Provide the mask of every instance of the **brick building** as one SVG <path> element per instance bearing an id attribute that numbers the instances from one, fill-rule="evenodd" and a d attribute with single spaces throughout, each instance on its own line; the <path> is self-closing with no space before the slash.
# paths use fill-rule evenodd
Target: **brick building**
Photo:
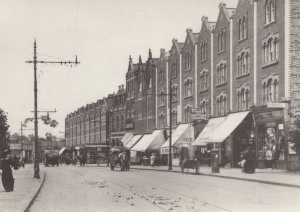
<path id="1" fill-rule="evenodd" d="M 124 86 L 125 85 L 121 85 L 118 90 L 116 94 L 111 95 L 112 100 L 110 120 L 111 124 L 110 137 L 110 141 L 112 146 L 119 143 L 121 139 L 124 135 L 126 132 L 126 92 Z"/>

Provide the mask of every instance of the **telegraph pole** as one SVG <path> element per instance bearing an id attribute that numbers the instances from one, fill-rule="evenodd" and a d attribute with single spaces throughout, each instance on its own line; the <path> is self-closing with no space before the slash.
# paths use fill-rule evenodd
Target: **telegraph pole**
<path id="1" fill-rule="evenodd" d="M 74 64 L 76 65 L 80 63 L 80 62 L 77 61 L 77 57 L 76 55 L 75 62 L 71 61 L 38 61 L 37 59 L 37 55 L 36 51 L 37 47 L 36 42 L 36 38 L 34 41 L 34 48 L 33 61 L 26 61 L 26 63 L 33 63 L 34 67 L 34 123 L 35 137 L 34 148 L 35 152 L 34 165 L 34 178 L 39 179 L 40 179 L 39 168 L 39 158 L 38 139 L 38 114 L 37 116 L 38 111 L 37 107 L 38 103 L 37 92 L 38 91 L 37 86 L 37 63 L 50 64 L 62 64 L 60 65 Z"/>
<path id="2" fill-rule="evenodd" d="M 169 140 L 169 157 L 168 170 L 172 170 L 172 91 L 171 84 L 172 86 L 171 79 L 170 77 L 169 82 L 169 108 L 170 106 L 169 111 L 169 119 L 170 117 L 169 126 L 169 132 L 170 130 L 169 135 L 170 133 Z"/>

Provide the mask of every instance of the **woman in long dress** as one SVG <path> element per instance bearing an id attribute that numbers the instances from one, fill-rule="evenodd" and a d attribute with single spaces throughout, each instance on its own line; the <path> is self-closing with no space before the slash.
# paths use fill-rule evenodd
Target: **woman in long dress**
<path id="1" fill-rule="evenodd" d="M 13 191 L 14 185 L 14 180 L 11 167 L 12 165 L 12 164 L 8 150 L 4 151 L 4 156 L 5 158 L 1 161 L 2 177 L 2 183 L 5 190 L 7 192 Z"/>

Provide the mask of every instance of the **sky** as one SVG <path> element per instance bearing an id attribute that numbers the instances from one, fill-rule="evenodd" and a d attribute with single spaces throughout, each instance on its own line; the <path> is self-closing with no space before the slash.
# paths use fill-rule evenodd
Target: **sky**
<path id="1" fill-rule="evenodd" d="M 202 16 L 208 16 L 209 21 L 217 21 L 220 0 L 79 0 L 0 0 L 0 106 L 7 114 L 10 134 L 19 133 L 21 122 L 28 118 L 34 117 L 33 111 L 34 107 L 33 78 L 33 65 L 24 62 L 33 59 L 33 48 L 34 38 L 37 42 L 37 53 L 38 60 L 49 61 L 74 60 L 77 54 L 80 65 L 75 67 L 49 64 L 38 64 L 38 110 L 44 111 L 56 109 L 57 113 L 51 113 L 50 117 L 58 121 L 59 125 L 55 128 L 51 128 L 39 121 L 39 136 L 44 138 L 47 131 L 61 138 L 65 132 L 64 121 L 66 115 L 89 103 L 95 102 L 113 92 L 117 92 L 119 85 L 125 84 L 125 76 L 128 66 L 129 55 L 133 57 L 133 62 L 137 62 L 140 54 L 143 61 L 147 60 L 148 52 L 151 48 L 153 57 L 159 57 L 161 47 L 169 51 L 172 44 L 172 39 L 177 38 L 179 42 L 185 42 L 186 28 L 192 28 L 194 33 L 200 31 Z M 24 135 L 33 134 L 34 123 L 28 123 Z M 221 1 L 226 3 L 228 7 L 236 7 L 238 0 Z M 45 115 L 45 112 L 38 115 Z"/>

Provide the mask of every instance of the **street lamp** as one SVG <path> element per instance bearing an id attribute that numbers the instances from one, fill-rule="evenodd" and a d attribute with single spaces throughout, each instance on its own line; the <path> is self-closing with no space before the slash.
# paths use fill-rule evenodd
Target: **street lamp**
<path id="1" fill-rule="evenodd" d="M 107 166 L 109 166 L 109 143 L 110 139 L 108 138 L 106 139 L 107 149 Z"/>

